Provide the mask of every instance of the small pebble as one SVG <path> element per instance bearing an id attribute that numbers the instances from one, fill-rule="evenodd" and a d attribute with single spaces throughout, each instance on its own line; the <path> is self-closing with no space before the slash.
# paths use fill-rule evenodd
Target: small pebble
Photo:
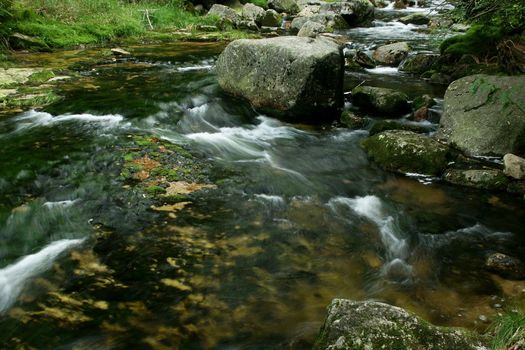
<path id="1" fill-rule="evenodd" d="M 488 320 L 488 318 L 484 315 L 480 315 L 479 318 L 479 320 L 483 322 L 487 322 Z"/>

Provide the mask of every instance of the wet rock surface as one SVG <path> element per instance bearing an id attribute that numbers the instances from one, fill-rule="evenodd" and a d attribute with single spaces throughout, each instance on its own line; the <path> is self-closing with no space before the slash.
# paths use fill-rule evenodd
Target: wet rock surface
<path id="1" fill-rule="evenodd" d="M 286 118 L 320 118 L 324 115 L 333 115 L 342 105 L 343 58 L 339 46 L 328 40 L 296 37 L 281 37 L 277 38 L 256 40 L 240 40 L 232 42 L 219 57 L 216 68 L 219 85 L 228 93 L 248 99 L 255 107 Z"/>
<path id="2" fill-rule="evenodd" d="M 429 137 L 409 131 L 399 130 L 388 130 L 370 137 L 363 141 L 363 145 L 367 152 L 369 157 L 383 167 L 389 170 L 407 173 L 418 173 L 432 175 L 440 175 L 446 167 L 450 158 L 450 151 L 448 147 L 440 143 Z"/>
<path id="3" fill-rule="evenodd" d="M 366 86 L 360 86 L 352 89 L 352 100 L 353 104 L 361 108 L 368 109 L 380 113 L 384 113 L 386 117 L 400 116 L 410 111 L 410 106 L 408 102 L 408 96 L 401 92 L 392 89 Z"/>
<path id="4" fill-rule="evenodd" d="M 506 278 L 515 279 L 520 280 L 525 279 L 525 265 L 520 259 L 506 255 L 506 254 L 501 253 L 493 253 L 487 256 L 485 263 L 485 267 L 489 270 L 502 276 Z"/>
<path id="5" fill-rule="evenodd" d="M 379 302 L 371 301 L 358 302 L 344 299 L 334 299 L 328 308 L 328 314 L 322 329 L 313 348 L 315 350 L 339 349 L 343 350 L 388 349 L 420 349 L 479 350 L 488 349 L 484 338 L 474 333 L 459 329 L 437 327 L 400 308 Z"/>
<path id="6" fill-rule="evenodd" d="M 381 64 L 392 66 L 396 66 L 400 64 L 407 56 L 410 50 L 410 45 L 406 42 L 398 42 L 393 44 L 383 45 L 376 49 L 373 55 L 373 59 L 377 62 Z"/>
<path id="7" fill-rule="evenodd" d="M 502 155 L 509 153 L 525 151 L 525 76 L 503 76 L 473 75 L 455 81 L 449 86 L 445 95 L 444 112 L 440 122 L 439 137 L 447 140 L 456 147 L 470 155 Z"/>

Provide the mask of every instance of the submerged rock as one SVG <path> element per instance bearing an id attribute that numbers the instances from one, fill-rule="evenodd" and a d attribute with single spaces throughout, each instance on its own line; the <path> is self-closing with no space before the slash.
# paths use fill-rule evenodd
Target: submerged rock
<path id="1" fill-rule="evenodd" d="M 409 51 L 410 51 L 410 47 L 407 42 L 399 42 L 395 43 L 382 46 L 376 49 L 373 55 L 373 59 L 377 62 L 381 64 L 392 66 L 396 66 L 400 64 L 407 56 Z"/>
<path id="2" fill-rule="evenodd" d="M 453 184 L 480 189 L 493 190 L 506 190 L 509 183 L 508 179 L 501 170 L 497 169 L 448 169 L 443 176 L 443 180 Z"/>
<path id="3" fill-rule="evenodd" d="M 463 151 L 470 155 L 503 155 L 507 153 L 525 153 L 525 76 L 492 76 L 479 74 L 462 78 L 453 82 L 446 91 L 444 102 L 444 112 L 440 122 L 439 137 L 446 140 Z"/>
<path id="4" fill-rule="evenodd" d="M 298 37 L 280 37 L 276 38 L 251 40 L 238 40 L 229 44 L 217 60 L 216 70 L 219 84 L 225 91 L 233 95 L 243 97 L 250 101 L 255 107 L 275 115 L 293 119 L 308 119 L 332 116 L 342 107 L 343 101 L 342 87 L 343 77 L 343 57 L 339 46 L 329 40 Z"/>
<path id="5" fill-rule="evenodd" d="M 410 106 L 408 102 L 408 96 L 401 92 L 396 91 L 392 89 L 367 86 L 360 86 L 352 89 L 352 101 L 354 105 L 360 107 L 378 112 L 387 114 L 389 117 L 402 115 L 410 111 Z"/>
<path id="6" fill-rule="evenodd" d="M 400 308 L 379 302 L 369 301 L 358 302 L 342 299 L 334 299 L 328 308 L 328 315 L 313 348 L 315 350 L 336 350 L 400 349 L 453 350 L 487 350 L 486 341 L 482 336 L 465 330 L 435 326 Z"/>
<path id="7" fill-rule="evenodd" d="M 503 157 L 505 168 L 504 170 L 505 174 L 515 179 L 520 180 L 525 179 L 525 159 L 509 153 Z"/>
<path id="8" fill-rule="evenodd" d="M 386 169 L 406 173 L 418 173 L 432 175 L 440 175 L 446 167 L 449 161 L 450 156 L 450 152 L 448 147 L 429 137 L 409 131 L 397 130 L 390 130 L 379 133 L 364 140 L 363 145 L 367 152 L 369 157 Z"/>
<path id="9" fill-rule="evenodd" d="M 525 278 L 525 265 L 520 259 L 512 257 L 502 253 L 494 253 L 489 255 L 486 259 L 485 263 L 485 267 L 489 270 L 496 273 L 501 276 L 506 278 L 520 280 Z"/>

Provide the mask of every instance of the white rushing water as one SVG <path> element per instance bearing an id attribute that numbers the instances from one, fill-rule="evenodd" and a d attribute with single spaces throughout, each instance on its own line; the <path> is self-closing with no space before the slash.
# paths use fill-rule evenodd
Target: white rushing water
<path id="1" fill-rule="evenodd" d="M 49 269 L 57 258 L 65 251 L 81 244 L 85 240 L 81 239 L 65 239 L 53 242 L 42 249 L 38 252 L 24 257 L 12 264 L 0 270 L 0 314 L 5 312 L 14 303 L 26 284 L 33 278 Z"/>
<path id="2" fill-rule="evenodd" d="M 400 275 L 405 278 L 410 277 L 413 268 L 405 262 L 408 257 L 408 246 L 406 240 L 399 235 L 394 218 L 387 214 L 380 199 L 376 196 L 370 195 L 352 198 L 342 197 L 336 197 L 331 199 L 327 204 L 335 213 L 340 214 L 338 207 L 343 206 L 347 207 L 360 216 L 365 218 L 373 222 L 378 227 L 382 242 L 387 252 L 387 262 L 383 267 L 383 272 L 387 275 L 395 275 L 397 280 Z"/>

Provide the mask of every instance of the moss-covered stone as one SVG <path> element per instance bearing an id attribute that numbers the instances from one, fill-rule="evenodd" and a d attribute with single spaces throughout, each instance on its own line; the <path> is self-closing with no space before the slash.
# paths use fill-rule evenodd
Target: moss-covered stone
<path id="1" fill-rule="evenodd" d="M 363 145 L 367 151 L 369 157 L 386 169 L 406 173 L 412 172 L 433 175 L 440 175 L 446 167 L 451 156 L 449 148 L 446 146 L 429 137 L 409 131 L 397 130 L 391 130 L 379 133 L 364 140 Z"/>
<path id="2" fill-rule="evenodd" d="M 431 69 L 432 67 L 437 61 L 439 57 L 438 55 L 430 54 L 420 54 L 422 53 L 409 56 L 404 60 L 400 63 L 399 70 L 404 72 L 417 74 L 421 74 Z"/>
<path id="3" fill-rule="evenodd" d="M 401 92 L 386 88 L 373 87 L 369 86 L 360 86 L 352 89 L 352 101 L 355 106 L 381 113 L 385 113 L 387 117 L 391 117 L 400 116 L 410 111 L 410 106 L 408 102 L 408 96 Z"/>
<path id="4" fill-rule="evenodd" d="M 480 189 L 493 190 L 506 190 L 510 181 L 501 170 L 497 169 L 449 169 L 444 172 L 443 179 L 446 181 L 453 184 Z"/>
<path id="5" fill-rule="evenodd" d="M 390 120 L 382 120 L 376 122 L 369 131 L 369 135 L 372 136 L 381 132 L 389 130 L 401 130 L 410 131 L 416 133 L 426 133 L 430 131 L 427 126 L 414 124 L 404 123 L 398 121 Z"/>
<path id="6" fill-rule="evenodd" d="M 349 128 L 352 129 L 359 129 L 365 127 L 368 122 L 367 118 L 360 117 L 354 114 L 353 112 L 349 111 L 344 111 L 341 115 L 340 121 Z"/>
<path id="7" fill-rule="evenodd" d="M 487 339 L 476 333 L 457 328 L 437 327 L 400 308 L 379 302 L 369 301 L 358 302 L 342 299 L 334 299 L 328 308 L 328 315 L 313 348 L 315 350 L 326 350 L 330 349 L 351 350 L 385 349 L 398 350 L 416 349 L 435 350 L 487 350 Z"/>

